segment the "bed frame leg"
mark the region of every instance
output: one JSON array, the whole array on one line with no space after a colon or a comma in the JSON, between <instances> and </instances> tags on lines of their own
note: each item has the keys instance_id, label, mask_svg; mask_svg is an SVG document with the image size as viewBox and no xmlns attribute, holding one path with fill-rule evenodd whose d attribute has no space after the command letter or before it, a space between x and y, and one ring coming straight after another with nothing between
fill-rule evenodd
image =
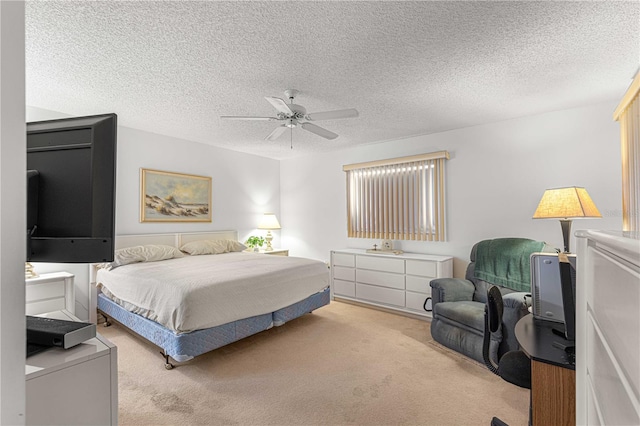
<instances>
[{"instance_id":1,"label":"bed frame leg","mask_svg":"<svg viewBox=\"0 0 640 426\"><path fill-rule=\"evenodd\" d=\"M104 318L104 322L102 323L103 327L109 327L111 324L108 317L103 313L99 311L98 310L98 315L102 316ZM98 323L100 322L98 321L97 321Z\"/></svg>"},{"instance_id":2,"label":"bed frame leg","mask_svg":"<svg viewBox=\"0 0 640 426\"><path fill-rule=\"evenodd\" d=\"M169 357L169 355L165 353L167 352L161 351L160 353L165 359L165 366L164 364L165 369L170 370L174 368L174 365L170 362Z\"/></svg>"}]
</instances>

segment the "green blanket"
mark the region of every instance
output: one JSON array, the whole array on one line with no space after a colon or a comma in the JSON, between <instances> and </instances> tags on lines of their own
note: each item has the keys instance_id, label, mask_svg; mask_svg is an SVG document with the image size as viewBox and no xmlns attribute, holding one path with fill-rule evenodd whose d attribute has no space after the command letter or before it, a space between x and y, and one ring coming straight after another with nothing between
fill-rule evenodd
<instances>
[{"instance_id":1,"label":"green blanket","mask_svg":"<svg viewBox=\"0 0 640 426\"><path fill-rule=\"evenodd\" d=\"M476 251L475 271L473 276L490 283L506 287L516 291L531 292L530 254L542 251L545 243L528 239L518 238L501 238L492 240L486 240L479 242Z\"/></svg>"}]
</instances>

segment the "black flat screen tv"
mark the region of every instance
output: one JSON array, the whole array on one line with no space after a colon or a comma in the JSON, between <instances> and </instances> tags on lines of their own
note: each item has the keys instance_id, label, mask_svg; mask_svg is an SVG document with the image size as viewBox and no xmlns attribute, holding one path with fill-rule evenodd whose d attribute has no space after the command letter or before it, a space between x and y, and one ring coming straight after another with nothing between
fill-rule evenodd
<instances>
[{"instance_id":1,"label":"black flat screen tv","mask_svg":"<svg viewBox=\"0 0 640 426\"><path fill-rule=\"evenodd\" d=\"M27 262L76 263L109 262L114 258L117 119L116 113L27 123Z\"/></svg>"}]
</instances>

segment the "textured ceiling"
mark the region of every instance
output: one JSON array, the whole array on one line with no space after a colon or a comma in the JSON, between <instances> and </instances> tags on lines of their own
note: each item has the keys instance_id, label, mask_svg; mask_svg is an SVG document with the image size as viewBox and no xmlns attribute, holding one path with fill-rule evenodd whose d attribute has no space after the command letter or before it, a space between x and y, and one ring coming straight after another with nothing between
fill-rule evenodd
<instances>
[{"instance_id":1,"label":"textured ceiling","mask_svg":"<svg viewBox=\"0 0 640 426\"><path fill-rule=\"evenodd\" d=\"M619 100L640 65L640 2L501 2L481 1L421 2L235 1L231 2L71 1L27 1L26 6L26 67L27 105L78 115L117 112L120 125L278 159L427 134L595 103ZM264 140L277 123L257 121L224 121L219 115L273 116L275 112L264 96L283 97L287 87L302 91L295 101L311 112L357 107L360 118L315 122L341 136L329 141L299 128L293 129L293 151L289 131L272 143Z\"/></svg>"}]
</instances>

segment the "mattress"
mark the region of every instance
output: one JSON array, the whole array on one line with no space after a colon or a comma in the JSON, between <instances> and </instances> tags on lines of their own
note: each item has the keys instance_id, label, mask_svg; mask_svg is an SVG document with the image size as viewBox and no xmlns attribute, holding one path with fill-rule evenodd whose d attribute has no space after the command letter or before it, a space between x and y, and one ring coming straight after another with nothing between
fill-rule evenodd
<instances>
[{"instance_id":1,"label":"mattress","mask_svg":"<svg viewBox=\"0 0 640 426\"><path fill-rule=\"evenodd\" d=\"M329 270L324 262L304 258L276 256L245 252L234 252L214 255L188 256L155 262L138 263L121 266L111 270L102 269L97 272L96 283L104 295L126 309L160 324L176 333L184 333L213 327L245 318L271 313L296 303L326 289L329 283Z\"/></svg>"}]
</instances>

